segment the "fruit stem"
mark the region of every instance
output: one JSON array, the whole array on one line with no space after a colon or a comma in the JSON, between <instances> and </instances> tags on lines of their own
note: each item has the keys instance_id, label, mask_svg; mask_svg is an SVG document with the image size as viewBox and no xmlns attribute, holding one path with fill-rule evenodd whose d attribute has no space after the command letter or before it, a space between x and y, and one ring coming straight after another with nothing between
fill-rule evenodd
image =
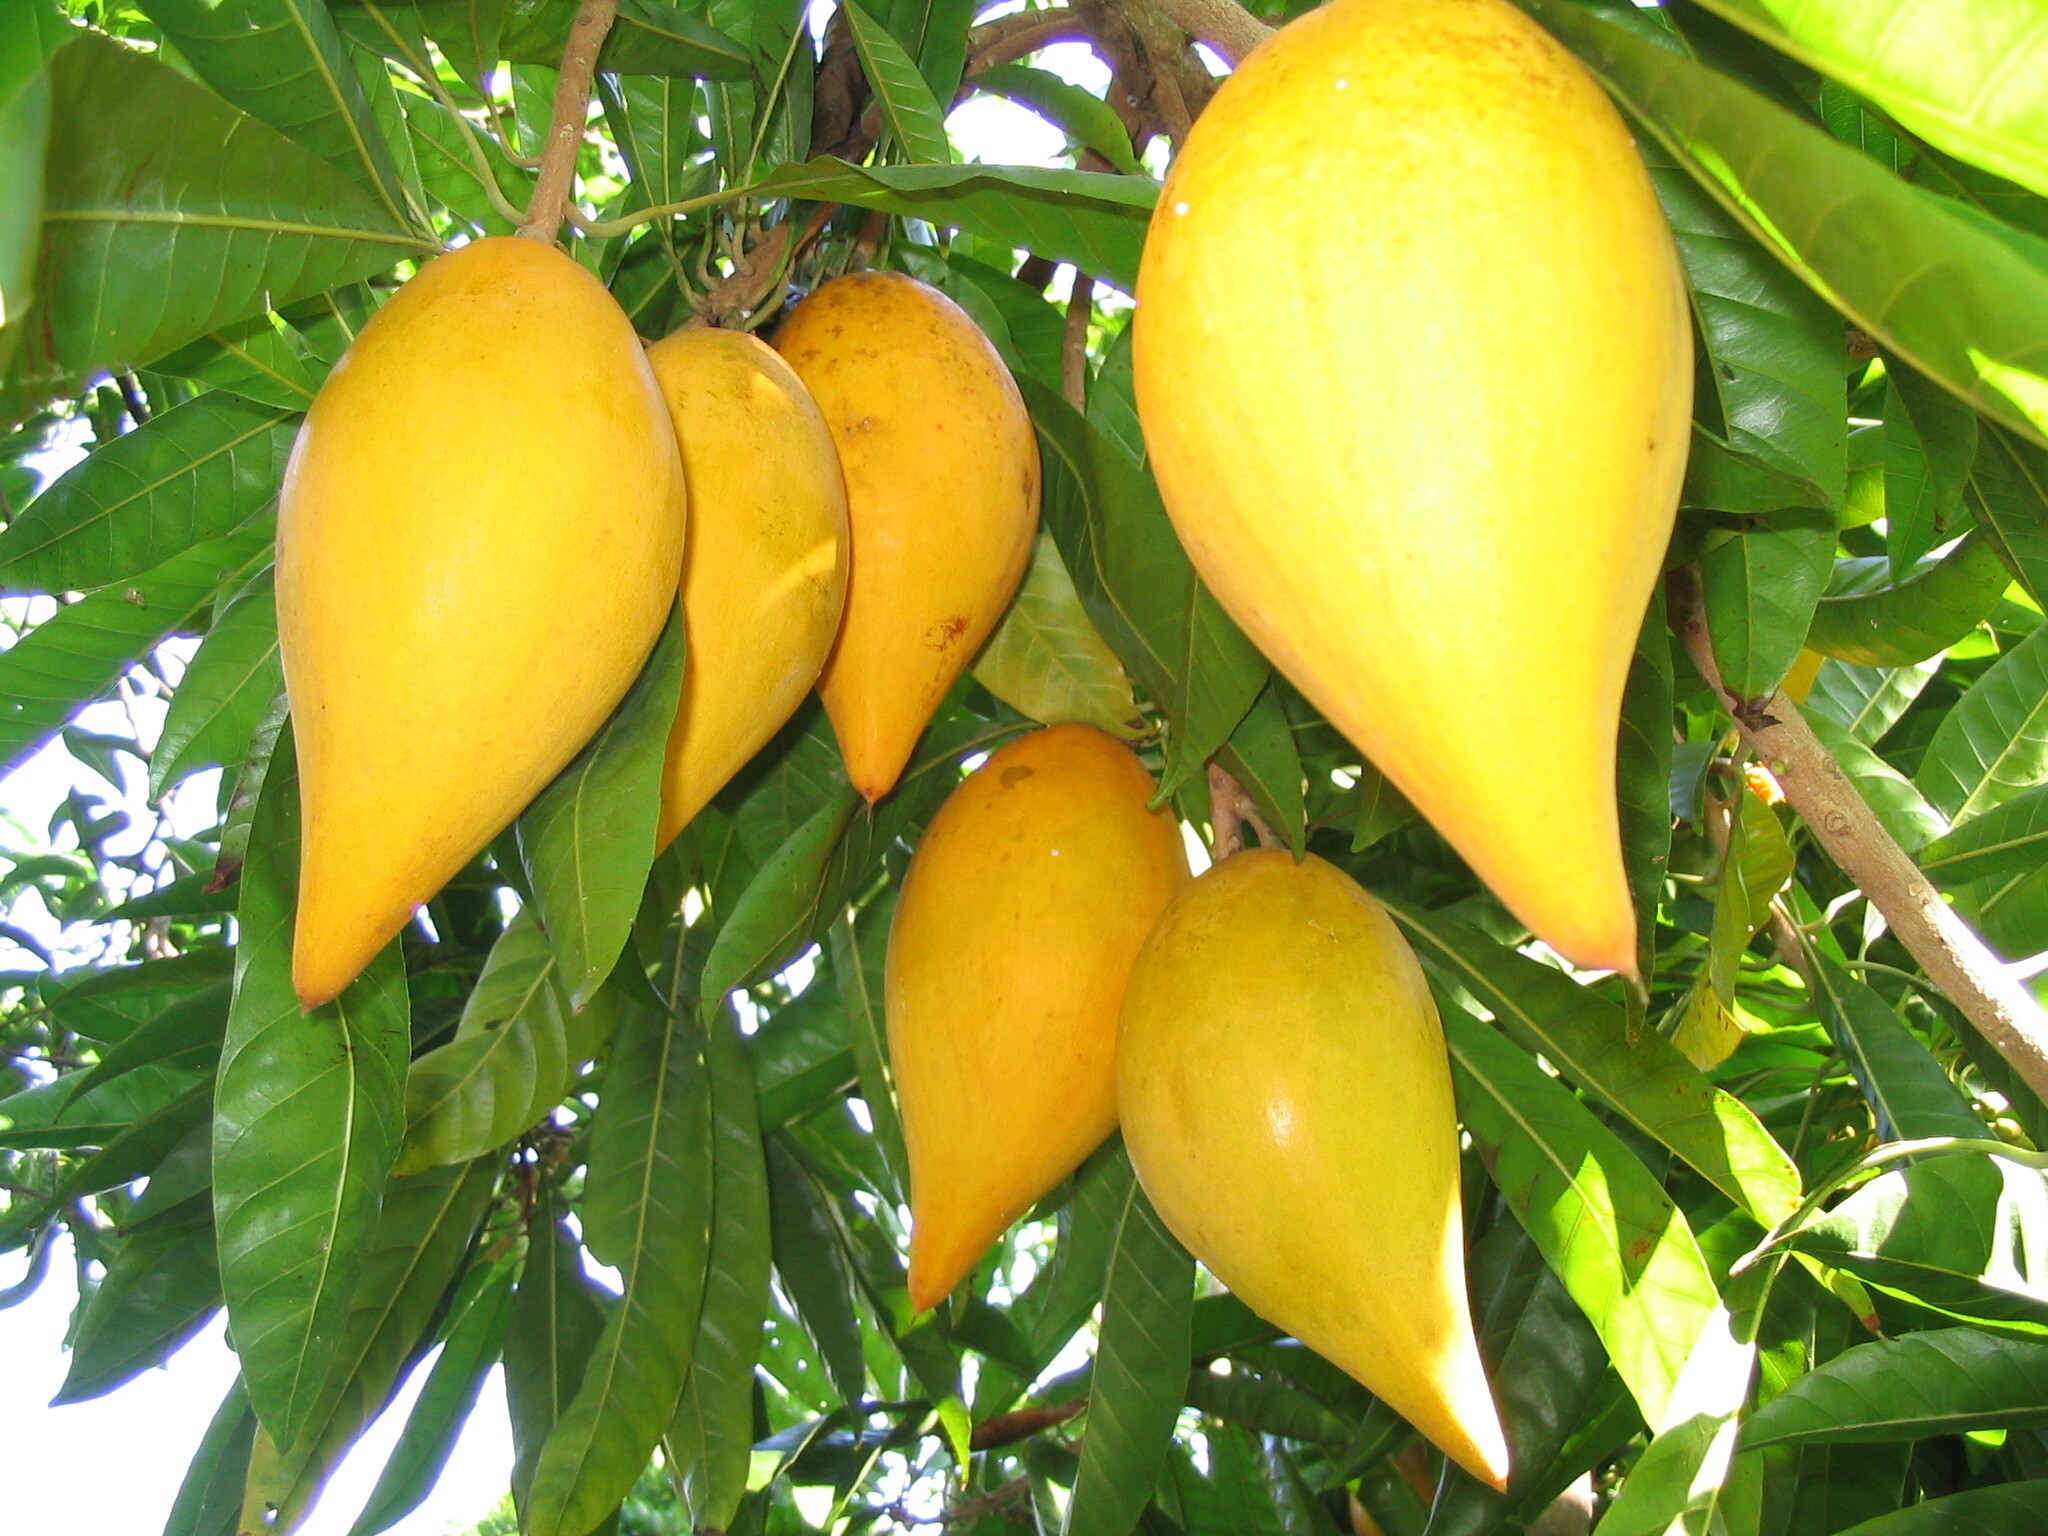
<instances>
[{"instance_id":1,"label":"fruit stem","mask_svg":"<svg viewBox=\"0 0 2048 1536\"><path fill-rule=\"evenodd\" d=\"M1232 774L1213 761L1207 765L1207 779L1210 795L1212 830L1210 857L1212 866L1241 851L1243 847L1242 825L1250 824L1262 849L1278 846L1278 841L1270 826L1265 822L1253 799Z\"/></svg>"},{"instance_id":2,"label":"fruit stem","mask_svg":"<svg viewBox=\"0 0 2048 1536\"><path fill-rule=\"evenodd\" d=\"M2038 1095L2048 1095L2048 1015L1959 916L1875 816L1854 785L1782 690L1747 701L1726 689L1714 657L1698 571L1686 565L1668 577L1669 622L1700 674L1726 703L1747 747L1771 769L1796 813L1941 990Z\"/></svg>"},{"instance_id":3,"label":"fruit stem","mask_svg":"<svg viewBox=\"0 0 2048 1536\"><path fill-rule=\"evenodd\" d=\"M616 16L619 0L581 0L564 53L556 86L547 140L541 156L537 183L524 221L517 234L552 244L568 207L578 154L581 149L598 55Z\"/></svg>"}]
</instances>

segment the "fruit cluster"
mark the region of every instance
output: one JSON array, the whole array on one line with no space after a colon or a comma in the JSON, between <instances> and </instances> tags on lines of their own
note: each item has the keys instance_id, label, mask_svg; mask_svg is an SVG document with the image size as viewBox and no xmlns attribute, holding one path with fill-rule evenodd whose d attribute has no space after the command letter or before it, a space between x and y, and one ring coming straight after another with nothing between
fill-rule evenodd
<instances>
[{"instance_id":1,"label":"fruit cluster","mask_svg":"<svg viewBox=\"0 0 2048 1536\"><path fill-rule=\"evenodd\" d=\"M1678 497L1691 389L1686 305L1668 233L1624 125L1579 65L1501 0L1340 0L1290 25L1222 86L1165 184L1141 273L1135 359L1144 436L1177 530L1212 591L1272 661L1410 797L1534 932L1579 965L1634 972L1636 925L1621 867L1612 771L1622 685ZM293 978L308 1007L328 1001L592 736L629 687L680 594L689 666L668 752L660 840L673 837L818 684L854 786L871 801L889 792L938 703L994 627L1026 568L1038 512L1038 453L1019 393L987 339L948 299L905 276L866 272L831 280L793 310L769 348L742 334L693 328L646 349L598 281L544 242L485 239L427 265L366 327L308 415L282 492L277 593L306 811ZM1333 865L1272 850L1237 854L1191 881L1180 830L1130 749L1087 727L1061 724L1014 741L969 775L931 823L910 864L889 944L886 1021L911 1165L913 1304L942 1302L1004 1231L1120 1125L1148 1197L1184 1244L1255 1310L1343 1366L1475 1475L1502 1485L1508 1457L1464 1301L1457 1123L1440 1024L1424 975L1384 908ZM1506 757L1501 742L1546 740L1540 759ZM1511 231L1522 280L1496 281Z\"/></svg>"}]
</instances>

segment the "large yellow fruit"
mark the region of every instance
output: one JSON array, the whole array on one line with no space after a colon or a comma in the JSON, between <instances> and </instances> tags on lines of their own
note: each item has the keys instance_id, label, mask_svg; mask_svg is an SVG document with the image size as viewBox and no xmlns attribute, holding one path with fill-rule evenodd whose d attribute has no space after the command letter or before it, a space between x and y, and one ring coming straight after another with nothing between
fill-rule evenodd
<instances>
[{"instance_id":1,"label":"large yellow fruit","mask_svg":"<svg viewBox=\"0 0 2048 1536\"><path fill-rule=\"evenodd\" d=\"M366 962L574 756L632 684L675 601L684 539L685 490L674 430L631 323L598 281L566 255L538 241L510 237L480 241L432 261L370 320L322 387L301 429L284 478L278 527L277 596L282 655L300 763L304 824L293 983L307 1007L336 996Z\"/></svg>"},{"instance_id":2,"label":"large yellow fruit","mask_svg":"<svg viewBox=\"0 0 2048 1536\"><path fill-rule=\"evenodd\" d=\"M846 588L848 548L846 499L837 454L822 415L800 379L774 350L745 332L698 327L677 332L649 349L647 356L673 416L690 491L690 537L681 584L689 655L678 715L668 743L657 846L665 846L776 731L810 691L838 630Z\"/></svg>"},{"instance_id":3,"label":"large yellow fruit","mask_svg":"<svg viewBox=\"0 0 2048 1536\"><path fill-rule=\"evenodd\" d=\"M885 982L888 1038L910 1163L912 1215L909 1290L918 1311L937 1303L968 1275L987 1247L1116 1127L1115 1050L1126 976L1156 918L1189 877L1179 829L1170 813L1146 808L1156 784L1128 748L1089 726L1063 725L1029 734L994 754L953 793L928 827L910 863L891 930Z\"/></svg>"},{"instance_id":4,"label":"large yellow fruit","mask_svg":"<svg viewBox=\"0 0 2048 1536\"><path fill-rule=\"evenodd\" d=\"M1131 1160L1158 1214L1185 1246L1252 1309L1349 1372L1472 1474L1501 1486L1508 1455L1472 1331L1464 1282L1457 1126L1445 1046L1435 1006L1415 958L1384 909L1344 873L1312 855L1298 865L1283 851L1254 851L1232 856L1199 878L1166 910L1132 971L1123 1009L1118 1066L1120 1119Z\"/></svg>"},{"instance_id":5,"label":"large yellow fruit","mask_svg":"<svg viewBox=\"0 0 2048 1536\"><path fill-rule=\"evenodd\" d=\"M1624 123L1586 71L1507 0L1338 0L1291 23L1225 82L1196 125L1159 198L1141 266L1134 363L1145 440L1175 526L1204 579L1261 650L1426 814L1524 923L1577 964L1634 972L1634 921L1621 861L1613 781L1619 711L1631 654L1670 534L1688 443L1692 364L1687 303L1670 235Z\"/></svg>"},{"instance_id":6,"label":"large yellow fruit","mask_svg":"<svg viewBox=\"0 0 2048 1536\"><path fill-rule=\"evenodd\" d=\"M852 781L870 802L892 788L937 705L997 624L1026 570L1036 525L1040 482L1036 441L1023 402L1000 356L968 316L940 292L900 273L862 272L834 279L800 304L778 331L776 345L811 391L831 428L845 476L854 546L844 625L819 687Z\"/></svg>"}]
</instances>

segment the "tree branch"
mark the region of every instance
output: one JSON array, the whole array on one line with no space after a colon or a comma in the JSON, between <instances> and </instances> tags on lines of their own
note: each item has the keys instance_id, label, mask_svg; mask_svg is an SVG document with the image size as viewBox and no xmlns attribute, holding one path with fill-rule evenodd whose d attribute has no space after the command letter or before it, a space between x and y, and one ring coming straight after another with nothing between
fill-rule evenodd
<instances>
[{"instance_id":1,"label":"tree branch","mask_svg":"<svg viewBox=\"0 0 2048 1536\"><path fill-rule=\"evenodd\" d=\"M524 222L517 234L552 244L568 207L577 159L583 139L597 58L616 16L619 0L582 0L565 49L556 86L547 141L541 156L537 182Z\"/></svg>"},{"instance_id":2,"label":"tree branch","mask_svg":"<svg viewBox=\"0 0 2048 1536\"><path fill-rule=\"evenodd\" d=\"M1061 358L1061 394L1074 409L1085 411L1088 374L1087 338L1092 311L1095 279L1077 268L1063 326Z\"/></svg>"},{"instance_id":3,"label":"tree branch","mask_svg":"<svg viewBox=\"0 0 2048 1536\"><path fill-rule=\"evenodd\" d=\"M1242 825L1250 824L1262 849L1277 846L1277 838L1258 810L1255 802L1233 775L1212 760L1207 766L1207 781L1210 794L1212 831L1210 857L1213 866L1243 849Z\"/></svg>"},{"instance_id":4,"label":"tree branch","mask_svg":"<svg viewBox=\"0 0 2048 1536\"><path fill-rule=\"evenodd\" d=\"M1942 897L1920 869L1883 827L1858 791L1781 690L1759 700L1744 700L1726 690L1714 658L1697 571L1688 566L1672 572L1668 582L1669 620L1700 673L1725 701L1744 739L1781 784L1788 802L1845 874L1855 883L1927 974L2038 1095L2048 1096L2048 1016Z\"/></svg>"},{"instance_id":5,"label":"tree branch","mask_svg":"<svg viewBox=\"0 0 2048 1536\"><path fill-rule=\"evenodd\" d=\"M1234 68L1255 48L1273 33L1273 29L1257 19L1234 0L1151 0L1157 9L1196 40L1208 46Z\"/></svg>"}]
</instances>

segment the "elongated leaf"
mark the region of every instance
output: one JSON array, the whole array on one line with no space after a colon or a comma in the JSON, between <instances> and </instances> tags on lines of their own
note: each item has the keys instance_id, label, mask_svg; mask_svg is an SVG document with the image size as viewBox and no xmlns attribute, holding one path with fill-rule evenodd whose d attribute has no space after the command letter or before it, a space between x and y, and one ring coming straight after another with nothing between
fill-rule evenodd
<instances>
[{"instance_id":1,"label":"elongated leaf","mask_svg":"<svg viewBox=\"0 0 2048 1536\"><path fill-rule=\"evenodd\" d=\"M345 173L375 198L393 224L404 226L399 173L324 0L143 0L143 7L198 74L214 91Z\"/></svg>"},{"instance_id":2,"label":"elongated leaf","mask_svg":"<svg viewBox=\"0 0 2048 1536\"><path fill-rule=\"evenodd\" d=\"M1855 1074L1885 1140L1949 1137L1973 1138L1983 1135L1982 1122L1930 1052L1915 1038L1884 999L1821 952L1813 955L1814 1000L1838 1049Z\"/></svg>"},{"instance_id":3,"label":"elongated leaf","mask_svg":"<svg viewBox=\"0 0 2048 1536\"><path fill-rule=\"evenodd\" d=\"M1668 874L1673 821L1669 791L1672 757L1673 670L1662 589L1654 593L1631 664L1623 704L1617 765L1617 795L1626 870L1637 919L1639 973L1646 978L1655 974L1656 917ZM1361 795L1360 831L1366 811ZM1377 782L1393 793L1381 776Z\"/></svg>"},{"instance_id":4,"label":"elongated leaf","mask_svg":"<svg viewBox=\"0 0 2048 1536\"><path fill-rule=\"evenodd\" d=\"M1737 220L1818 293L1883 344L1980 411L2037 441L2048 441L2048 245L1901 180L1875 161L1726 75L1564 0L1521 0L1525 7L1585 60L1627 107Z\"/></svg>"},{"instance_id":5,"label":"elongated leaf","mask_svg":"<svg viewBox=\"0 0 2048 1536\"><path fill-rule=\"evenodd\" d=\"M268 552L271 531L264 525L194 546L122 586L106 588L59 610L0 656L0 772L13 767L56 733L77 709L110 690L122 672L170 634L189 630L220 588L232 585Z\"/></svg>"},{"instance_id":6,"label":"elongated leaf","mask_svg":"<svg viewBox=\"0 0 2048 1536\"><path fill-rule=\"evenodd\" d=\"M1782 681L1802 647L1831 562L1836 535L1831 516L1788 512L1705 551L1699 560L1710 634L1725 684L1744 699L1768 695Z\"/></svg>"},{"instance_id":7,"label":"elongated leaf","mask_svg":"<svg viewBox=\"0 0 2048 1536\"><path fill-rule=\"evenodd\" d=\"M1790 1160L1746 1105L1713 1085L1660 1037L1649 1033L1630 1043L1622 1010L1556 970L1499 945L1453 920L1390 900L1386 904L1432 970L1469 992L1505 1029L1550 1061L1570 1080L1598 1096L1646 1134L1663 1143L1765 1226L1784 1218L1798 1205L1801 1181Z\"/></svg>"},{"instance_id":8,"label":"elongated leaf","mask_svg":"<svg viewBox=\"0 0 2048 1536\"><path fill-rule=\"evenodd\" d=\"M218 1056L224 1035L231 992L230 984L224 981L201 988L171 1004L106 1051L92 1068L58 1079L69 1100L85 1100L95 1090L126 1073L150 1066L172 1069L212 1067Z\"/></svg>"},{"instance_id":9,"label":"elongated leaf","mask_svg":"<svg viewBox=\"0 0 2048 1536\"><path fill-rule=\"evenodd\" d=\"M1049 71L1019 64L1005 64L980 71L972 82L975 89L991 92L1025 106L1067 132L1074 139L1102 155L1117 170L1130 175L1144 174L1132 153L1130 136L1107 101Z\"/></svg>"},{"instance_id":10,"label":"elongated leaf","mask_svg":"<svg viewBox=\"0 0 2048 1536\"><path fill-rule=\"evenodd\" d=\"M0 14L0 123L0 369L19 337L9 329L19 322L32 299L35 263L43 200L42 168L50 129L51 105L47 64L50 56L74 35L52 0L25 0Z\"/></svg>"},{"instance_id":11,"label":"elongated leaf","mask_svg":"<svg viewBox=\"0 0 2048 1536\"><path fill-rule=\"evenodd\" d=\"M899 1204L909 1200L909 1169L896 1086L888 1054L884 982L885 963L894 907L893 896L883 896L862 911L857 924L844 918L834 924L830 935L832 970L842 999L862 1097L868 1108L878 1147L895 1187L889 1192Z\"/></svg>"},{"instance_id":12,"label":"elongated leaf","mask_svg":"<svg viewBox=\"0 0 2048 1536\"><path fill-rule=\"evenodd\" d=\"M295 413L303 412L311 403L326 366L316 358L302 357L268 314L230 325L155 361L153 371L203 383L251 401Z\"/></svg>"},{"instance_id":13,"label":"elongated leaf","mask_svg":"<svg viewBox=\"0 0 2048 1536\"><path fill-rule=\"evenodd\" d=\"M235 989L218 1081L213 1157L214 1197L223 1289L251 1403L276 1440L289 1445L310 1421L325 1383L330 1356L366 1259L401 1134L403 1076L409 1048L407 991L397 945L389 946L335 1002L302 1015L290 982L290 940L297 881L299 814L296 776L289 746L283 744L269 774L242 873Z\"/></svg>"},{"instance_id":14,"label":"elongated leaf","mask_svg":"<svg viewBox=\"0 0 2048 1536\"><path fill-rule=\"evenodd\" d=\"M2048 861L2048 784L2024 792L1920 849L1916 857L1923 870L1939 883L1950 887L1985 878L2030 874Z\"/></svg>"},{"instance_id":15,"label":"elongated leaf","mask_svg":"<svg viewBox=\"0 0 2048 1536\"><path fill-rule=\"evenodd\" d=\"M266 571L219 611L175 691L150 762L150 793L157 798L186 775L203 767L239 767L262 719L279 695L283 680L272 574Z\"/></svg>"},{"instance_id":16,"label":"elongated leaf","mask_svg":"<svg viewBox=\"0 0 2048 1536\"><path fill-rule=\"evenodd\" d=\"M80 1402L117 1389L144 1370L161 1364L203 1326L222 1303L211 1216L203 1214L199 1220L129 1236L121 1245L71 1337L71 1364L55 1403Z\"/></svg>"},{"instance_id":17,"label":"elongated leaf","mask_svg":"<svg viewBox=\"0 0 2048 1536\"><path fill-rule=\"evenodd\" d=\"M510 1268L501 1270L471 1297L447 1330L441 1350L385 1468L349 1536L375 1536L412 1512L431 1492L503 1346L512 1276Z\"/></svg>"},{"instance_id":18,"label":"elongated leaf","mask_svg":"<svg viewBox=\"0 0 2048 1536\"><path fill-rule=\"evenodd\" d=\"M914 60L858 0L850 0L843 13L865 72L888 126L901 148L914 164L949 164L954 158L941 111Z\"/></svg>"},{"instance_id":19,"label":"elongated leaf","mask_svg":"<svg viewBox=\"0 0 2048 1536\"><path fill-rule=\"evenodd\" d=\"M1942 665L1940 656L1918 664L1887 669L1862 666L1831 659L1823 662L1802 708L1809 718L1825 716L1855 740L1873 747L1896 723Z\"/></svg>"},{"instance_id":20,"label":"elongated leaf","mask_svg":"<svg viewBox=\"0 0 2048 1536\"><path fill-rule=\"evenodd\" d=\"M41 400L72 391L92 371L142 364L234 322L378 272L403 257L437 253L437 244L406 233L364 192L342 173L154 59L102 38L82 33L52 61L52 139L38 295L24 326L0 414L13 419Z\"/></svg>"},{"instance_id":21,"label":"elongated leaf","mask_svg":"<svg viewBox=\"0 0 2048 1536\"><path fill-rule=\"evenodd\" d=\"M2038 606L2048 599L2048 453L2033 443L1989 423L1980 423L1979 450L1970 470L1966 496L1981 531L1991 541Z\"/></svg>"},{"instance_id":22,"label":"elongated leaf","mask_svg":"<svg viewBox=\"0 0 2048 1536\"><path fill-rule=\"evenodd\" d=\"M543 925L559 956L561 981L574 1008L583 1008L610 973L629 934L654 857L664 750L675 717L685 662L684 632L678 603L641 675L601 730L535 801L518 822L519 847Z\"/></svg>"},{"instance_id":23,"label":"elongated leaf","mask_svg":"<svg viewBox=\"0 0 2048 1536\"><path fill-rule=\"evenodd\" d=\"M617 20L600 55L600 67L619 74L664 75L711 80L745 80L752 71L748 48L681 9L658 0L621 0ZM577 9L572 0L543 0L536 5L519 7L502 35L503 56L514 62L556 67L560 62Z\"/></svg>"},{"instance_id":24,"label":"elongated leaf","mask_svg":"<svg viewBox=\"0 0 2048 1536\"><path fill-rule=\"evenodd\" d=\"M1920 1503L1846 1529L1839 1536L1978 1536L2030 1536L2048 1520L2048 1479L1987 1486Z\"/></svg>"},{"instance_id":25,"label":"elongated leaf","mask_svg":"<svg viewBox=\"0 0 2048 1536\"><path fill-rule=\"evenodd\" d=\"M585 1274L577 1242L561 1221L553 1183L543 1179L536 1193L528 1251L510 1307L505 1350L505 1384L515 1455L510 1481L518 1509L525 1512L533 1473L551 1429L572 1402L606 1322L594 1287Z\"/></svg>"},{"instance_id":26,"label":"elongated leaf","mask_svg":"<svg viewBox=\"0 0 2048 1536\"><path fill-rule=\"evenodd\" d=\"M1806 1441L1890 1441L1918 1439L1985 1428L2048 1422L2048 1344L2001 1338L1966 1328L1932 1330L1857 1346L1796 1381L1750 1417L1741 1436L1745 1447Z\"/></svg>"},{"instance_id":27,"label":"elongated leaf","mask_svg":"<svg viewBox=\"0 0 2048 1536\"><path fill-rule=\"evenodd\" d=\"M1200 769L1250 709L1268 673L1265 662L1204 588L1176 537L1151 479L1057 395L1027 378L1018 380L1038 430L1045 477L1044 516L1095 624L1172 726L1161 792L1166 795Z\"/></svg>"},{"instance_id":28,"label":"elongated leaf","mask_svg":"<svg viewBox=\"0 0 2048 1536\"><path fill-rule=\"evenodd\" d=\"M703 1297L712 1218L712 1121L704 1034L691 1019L671 1020L635 1004L622 1018L591 1134L589 1170L581 1212L586 1241L594 1257L619 1271L623 1290L584 1371L576 1396L549 1431L526 1498L526 1521L533 1536L582 1536L598 1524L631 1488L675 1411L690 1362Z\"/></svg>"},{"instance_id":29,"label":"elongated leaf","mask_svg":"<svg viewBox=\"0 0 2048 1536\"><path fill-rule=\"evenodd\" d=\"M1972 536L1940 560L1918 570L1900 583L1872 591L1823 597L1816 606L1806 643L1822 654L1865 667L1903 667L1922 662L1962 640L1995 609L2009 582L2010 574L1990 543Z\"/></svg>"},{"instance_id":30,"label":"elongated leaf","mask_svg":"<svg viewBox=\"0 0 2048 1536\"><path fill-rule=\"evenodd\" d=\"M296 426L292 413L211 391L175 407L101 447L55 481L0 534L0 580L9 591L84 591L139 574L201 542L228 534L262 510L275 497Z\"/></svg>"},{"instance_id":31,"label":"elongated leaf","mask_svg":"<svg viewBox=\"0 0 2048 1536\"><path fill-rule=\"evenodd\" d=\"M1298 854L1305 846L1307 814L1303 770L1287 710L1276 694L1277 683L1268 683L1217 754L1217 761L1247 789L1275 832Z\"/></svg>"},{"instance_id":32,"label":"elongated leaf","mask_svg":"<svg viewBox=\"0 0 2048 1536\"><path fill-rule=\"evenodd\" d=\"M1012 248L1023 247L1052 259L1069 261L1128 292L1135 288L1138 257L1159 184L1148 179L1070 170L978 165L856 166L828 157L780 168L756 186L763 195L835 201L932 221Z\"/></svg>"},{"instance_id":33,"label":"elongated leaf","mask_svg":"<svg viewBox=\"0 0 2048 1536\"><path fill-rule=\"evenodd\" d=\"M730 1009L721 1008L709 1026L708 1051L713 1132L712 1227L704 1297L688 1374L666 1437L671 1466L683 1480L696 1526L724 1531L732 1525L747 1487L754 1433L752 1388L769 1298L771 1247L768 1183L755 1108L755 1086L744 1043Z\"/></svg>"},{"instance_id":34,"label":"elongated leaf","mask_svg":"<svg viewBox=\"0 0 2048 1536\"><path fill-rule=\"evenodd\" d=\"M1977 448L1977 419L1967 407L1907 366L1894 360L1887 371L1883 434L1887 553L1894 579L1903 579L1921 557L1942 541L1961 504L1965 482Z\"/></svg>"},{"instance_id":35,"label":"elongated leaf","mask_svg":"<svg viewBox=\"0 0 2048 1536\"><path fill-rule=\"evenodd\" d=\"M1041 529L1025 579L1006 615L973 663L973 676L1000 700L1045 725L1082 722L1128 740L1141 738L1148 730L1133 698L1130 680L1116 656L1091 623L1051 534Z\"/></svg>"},{"instance_id":36,"label":"elongated leaf","mask_svg":"<svg viewBox=\"0 0 2048 1536\"><path fill-rule=\"evenodd\" d=\"M1931 804L1957 826L2048 779L2048 629L2038 629L1996 662L1940 722L1915 780Z\"/></svg>"},{"instance_id":37,"label":"elongated leaf","mask_svg":"<svg viewBox=\"0 0 2048 1536\"><path fill-rule=\"evenodd\" d=\"M850 1404L864 1400L866 1379L858 1322L853 1305L854 1278L833 1232L827 1202L807 1170L777 1142L769 1142L765 1148L771 1195L772 1246L775 1271L843 1402Z\"/></svg>"},{"instance_id":38,"label":"elongated leaf","mask_svg":"<svg viewBox=\"0 0 2048 1536\"><path fill-rule=\"evenodd\" d=\"M789 953L798 938L810 932L820 914L823 888L834 854L859 808L859 796L847 787L800 825L762 868L735 905L711 949L701 977L700 1003L709 1007Z\"/></svg>"},{"instance_id":39,"label":"elongated leaf","mask_svg":"<svg viewBox=\"0 0 2048 1536\"><path fill-rule=\"evenodd\" d=\"M1597 1332L1649 1423L1660 1423L1681 1369L1716 1305L1716 1289L1688 1224L1638 1158L1521 1050L1453 1005L1442 1008L1461 1116L1506 1200Z\"/></svg>"},{"instance_id":40,"label":"elongated leaf","mask_svg":"<svg viewBox=\"0 0 2048 1536\"><path fill-rule=\"evenodd\" d=\"M1194 1286L1193 1262L1165 1228L1135 1180L1128 1187L1112 1247L1099 1344L1090 1393L1089 1423L1061 1536L1129 1536L1145 1506L1165 1460L1187 1379Z\"/></svg>"},{"instance_id":41,"label":"elongated leaf","mask_svg":"<svg viewBox=\"0 0 2048 1536\"><path fill-rule=\"evenodd\" d=\"M164 1536L235 1536L257 1420L249 1405L245 1387L238 1376L212 1418L177 1493L164 1530Z\"/></svg>"}]
</instances>

